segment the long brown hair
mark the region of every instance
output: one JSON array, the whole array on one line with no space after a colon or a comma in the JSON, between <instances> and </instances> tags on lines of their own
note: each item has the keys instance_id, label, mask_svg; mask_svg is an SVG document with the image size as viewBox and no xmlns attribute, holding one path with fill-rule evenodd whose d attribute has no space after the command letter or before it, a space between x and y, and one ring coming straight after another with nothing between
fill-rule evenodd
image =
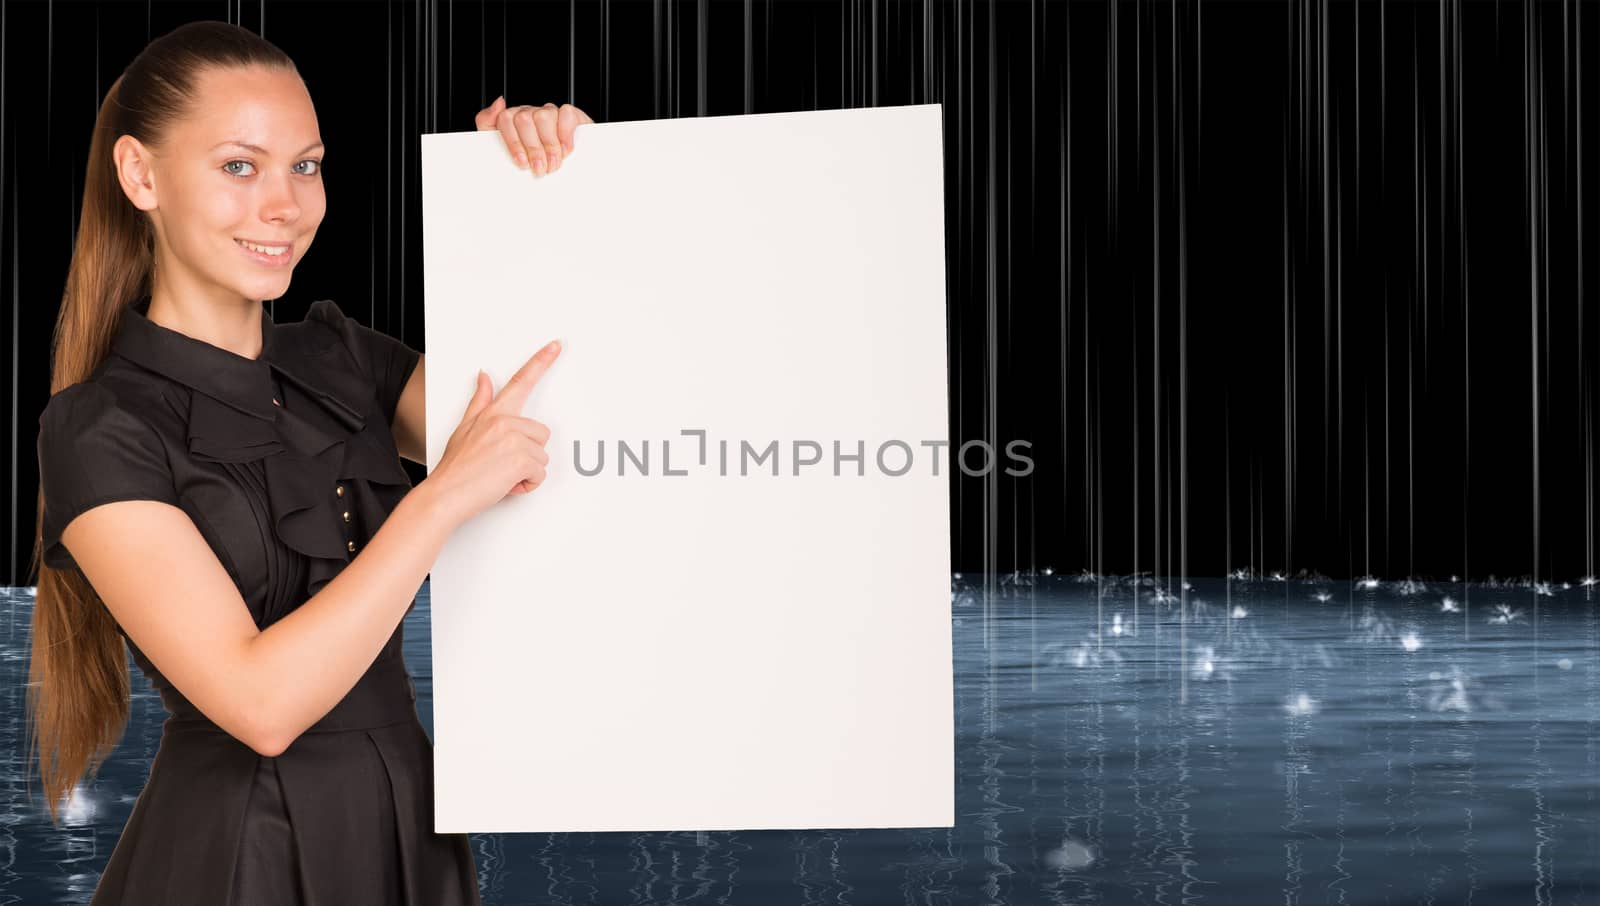
<instances>
[{"instance_id":1,"label":"long brown hair","mask_svg":"<svg viewBox=\"0 0 1600 906\"><path fill-rule=\"evenodd\" d=\"M279 48L246 29L220 21L190 22L149 43L112 84L99 110L90 143L81 214L52 345L51 394L88 378L104 359L125 306L152 291L155 233L147 215L132 204L120 186L112 154L115 141L124 134L159 149L172 127L193 108L199 75L214 68L261 67L298 73L291 59ZM49 816L57 824L62 799L87 773L92 777L122 738L130 711L130 680L127 651L111 614L81 572L43 567L41 534L44 496L40 489L30 572L37 571L27 709L31 718L26 746L31 756L35 737Z\"/></svg>"}]
</instances>

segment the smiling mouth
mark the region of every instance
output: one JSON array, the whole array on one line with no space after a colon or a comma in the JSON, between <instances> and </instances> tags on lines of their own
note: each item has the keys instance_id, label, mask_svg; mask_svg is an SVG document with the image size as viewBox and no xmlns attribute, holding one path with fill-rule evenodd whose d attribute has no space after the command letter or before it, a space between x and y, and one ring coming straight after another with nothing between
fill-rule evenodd
<instances>
[{"instance_id":1,"label":"smiling mouth","mask_svg":"<svg viewBox=\"0 0 1600 906\"><path fill-rule=\"evenodd\" d=\"M287 255L292 246L288 244L273 245L256 243L236 238L235 242L245 248L264 255L273 256Z\"/></svg>"}]
</instances>

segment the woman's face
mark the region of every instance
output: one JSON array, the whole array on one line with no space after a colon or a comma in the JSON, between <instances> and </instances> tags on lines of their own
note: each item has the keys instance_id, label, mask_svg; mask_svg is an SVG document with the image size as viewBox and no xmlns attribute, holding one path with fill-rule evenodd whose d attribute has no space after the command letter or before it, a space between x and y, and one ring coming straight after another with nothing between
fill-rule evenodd
<instances>
[{"instance_id":1,"label":"woman's face","mask_svg":"<svg viewBox=\"0 0 1600 906\"><path fill-rule=\"evenodd\" d=\"M206 70L198 80L198 99L191 113L176 124L152 155L149 203L138 204L150 213L159 238L156 251L158 273L174 292L221 298L233 296L253 300L277 299L287 291L293 267L307 251L326 210L321 172L322 146L314 107L302 80L295 74L256 67ZM245 241L268 248L266 252L246 247Z\"/></svg>"}]
</instances>

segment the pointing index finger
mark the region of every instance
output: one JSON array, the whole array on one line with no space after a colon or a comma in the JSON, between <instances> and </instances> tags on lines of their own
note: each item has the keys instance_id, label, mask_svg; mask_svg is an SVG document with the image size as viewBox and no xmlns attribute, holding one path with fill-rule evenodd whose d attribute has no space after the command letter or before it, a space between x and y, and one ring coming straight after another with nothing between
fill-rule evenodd
<instances>
[{"instance_id":1,"label":"pointing index finger","mask_svg":"<svg viewBox=\"0 0 1600 906\"><path fill-rule=\"evenodd\" d=\"M560 353L561 345L559 340L552 340L534 354L503 386L490 405L520 414L523 405L528 395Z\"/></svg>"}]
</instances>

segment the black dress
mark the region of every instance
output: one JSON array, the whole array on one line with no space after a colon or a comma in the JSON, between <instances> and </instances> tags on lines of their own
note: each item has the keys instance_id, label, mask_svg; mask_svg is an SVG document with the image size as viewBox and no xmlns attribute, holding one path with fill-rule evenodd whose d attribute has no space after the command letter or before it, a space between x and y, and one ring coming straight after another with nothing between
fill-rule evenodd
<instances>
[{"instance_id":1,"label":"black dress","mask_svg":"<svg viewBox=\"0 0 1600 906\"><path fill-rule=\"evenodd\" d=\"M276 325L262 307L263 352L252 360L149 321L147 297L122 310L109 354L89 378L55 393L41 415L38 451L44 497L43 560L51 568L77 568L60 535L75 515L102 503L132 499L162 500L186 511L236 584L258 627L266 628L303 603L353 560L411 486L390 430L400 394L420 353L345 316L331 300L315 302L302 322ZM466 835L434 833L433 750L415 709L415 691L401 654L403 623L347 696L277 757L263 757L209 720L128 640L132 655L170 711L149 776L97 885L91 906L451 906L481 902Z\"/></svg>"}]
</instances>

